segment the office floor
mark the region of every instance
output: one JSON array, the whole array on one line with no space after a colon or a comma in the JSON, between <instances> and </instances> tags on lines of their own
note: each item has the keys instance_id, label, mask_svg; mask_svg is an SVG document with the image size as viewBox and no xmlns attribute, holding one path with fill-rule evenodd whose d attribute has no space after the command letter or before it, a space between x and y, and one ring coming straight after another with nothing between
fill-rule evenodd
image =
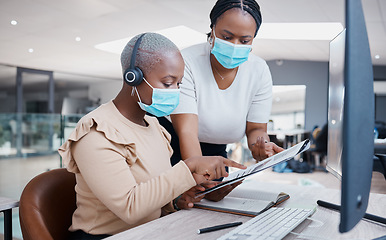
<instances>
[{"instance_id":1,"label":"office floor","mask_svg":"<svg viewBox=\"0 0 386 240\"><path fill-rule=\"evenodd\" d=\"M0 196L17 199L19 199L24 186L35 176L44 171L60 167L60 160L59 155L54 155L25 158L0 159ZM321 171L315 171L312 173L281 173L273 172L270 168L252 176L256 180L264 182L309 186L325 188L340 189L340 181L331 174ZM371 192L377 193L386 194L386 181L382 174L378 172L373 172ZM14 239L22 239L21 234L18 216L18 209L13 210L13 233ZM3 240L3 217L1 214L0 219L0 240Z\"/></svg>"},{"instance_id":2,"label":"office floor","mask_svg":"<svg viewBox=\"0 0 386 240\"><path fill-rule=\"evenodd\" d=\"M56 155L41 156L37 157L21 158L0 159L0 196L15 199L19 199L22 192L27 182L35 176L49 169L52 169L60 167L60 160L59 155L55 154ZM18 208L13 210L12 218L13 228L13 233L14 239L22 239L22 236L19 223L18 212ZM4 226L4 219L3 214L0 214L0 240L3 240Z\"/></svg>"}]
</instances>

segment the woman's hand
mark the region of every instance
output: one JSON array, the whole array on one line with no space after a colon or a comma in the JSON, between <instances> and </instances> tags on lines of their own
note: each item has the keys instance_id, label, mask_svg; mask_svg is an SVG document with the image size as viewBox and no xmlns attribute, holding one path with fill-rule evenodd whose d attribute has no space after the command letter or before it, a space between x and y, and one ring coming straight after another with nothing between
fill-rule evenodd
<instances>
[{"instance_id":1,"label":"woman's hand","mask_svg":"<svg viewBox=\"0 0 386 240\"><path fill-rule=\"evenodd\" d=\"M200 184L209 180L212 180L228 176L228 173L226 171L225 166L238 168L242 169L246 169L246 166L220 156L204 156L202 157L192 157L184 160L185 163L193 174L193 176L197 184Z\"/></svg>"},{"instance_id":2,"label":"woman's hand","mask_svg":"<svg viewBox=\"0 0 386 240\"><path fill-rule=\"evenodd\" d=\"M284 149L278 146L274 143L272 142L268 142L262 137L257 137L256 143L252 144L251 150L253 158L257 161L260 161L264 159L272 156L284 150Z\"/></svg>"},{"instance_id":3,"label":"woman's hand","mask_svg":"<svg viewBox=\"0 0 386 240\"><path fill-rule=\"evenodd\" d=\"M193 204L202 200L201 199L205 196L202 196L195 198L196 194L201 191L204 191L205 189L206 188L200 185L195 185L197 186L193 187L181 195L181 197L177 200L176 204L179 209L191 208L195 205Z\"/></svg>"},{"instance_id":4,"label":"woman's hand","mask_svg":"<svg viewBox=\"0 0 386 240\"><path fill-rule=\"evenodd\" d=\"M188 208L192 208L196 202L200 202L204 197L209 200L213 201L217 201L216 202L221 200L227 195L236 187L243 182L241 181L228 185L217 190L202 196L195 198L195 197L197 193L205 190L205 189L213 187L221 183L222 182L216 181L209 181L207 182L196 186L183 193L176 203L178 208L181 209Z\"/></svg>"},{"instance_id":5,"label":"woman's hand","mask_svg":"<svg viewBox=\"0 0 386 240\"><path fill-rule=\"evenodd\" d=\"M243 182L241 181L234 183L223 187L219 189L209 193L205 195L205 198L212 201L216 201L216 202L221 200L226 196L235 188ZM209 186L203 185L207 188L215 186L218 184L222 183L218 181L213 181L209 182L214 184L215 185Z\"/></svg>"}]
</instances>

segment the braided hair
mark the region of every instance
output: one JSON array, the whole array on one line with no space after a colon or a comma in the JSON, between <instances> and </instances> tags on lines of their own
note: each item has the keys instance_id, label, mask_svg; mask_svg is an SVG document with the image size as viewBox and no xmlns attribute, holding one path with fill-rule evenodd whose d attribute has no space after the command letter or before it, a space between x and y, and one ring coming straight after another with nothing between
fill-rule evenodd
<instances>
[{"instance_id":1,"label":"braided hair","mask_svg":"<svg viewBox=\"0 0 386 240\"><path fill-rule=\"evenodd\" d=\"M212 9L209 16L211 21L210 28L212 29L221 15L228 10L234 8L239 8L249 13L254 19L256 23L257 27L256 31L254 36L256 36L258 30L262 22L262 16L260 11L260 7L256 1L254 0L218 0L215 5ZM210 34L209 32L208 37Z\"/></svg>"}]
</instances>

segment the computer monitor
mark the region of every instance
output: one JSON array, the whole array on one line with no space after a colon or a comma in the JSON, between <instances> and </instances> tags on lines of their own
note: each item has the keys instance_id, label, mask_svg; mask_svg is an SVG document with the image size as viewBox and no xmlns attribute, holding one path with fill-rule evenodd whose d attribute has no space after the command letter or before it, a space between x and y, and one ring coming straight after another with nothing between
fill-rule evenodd
<instances>
[{"instance_id":1,"label":"computer monitor","mask_svg":"<svg viewBox=\"0 0 386 240\"><path fill-rule=\"evenodd\" d=\"M372 64L368 39L362 7L361 0L345 0L346 16L346 29L330 42L329 81L328 147L327 162L327 169L341 180L341 199L339 232L346 232L352 229L362 218L366 212L371 184L374 147L374 97Z\"/></svg>"}]
</instances>

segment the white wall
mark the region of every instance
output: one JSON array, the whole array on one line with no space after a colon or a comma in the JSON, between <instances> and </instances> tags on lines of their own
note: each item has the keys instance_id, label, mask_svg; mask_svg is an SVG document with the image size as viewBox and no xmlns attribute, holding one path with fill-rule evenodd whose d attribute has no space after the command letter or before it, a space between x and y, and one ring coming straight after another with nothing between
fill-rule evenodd
<instances>
[{"instance_id":1,"label":"white wall","mask_svg":"<svg viewBox=\"0 0 386 240\"><path fill-rule=\"evenodd\" d=\"M312 130L315 125L322 126L327 122L328 117L327 112L328 104L328 62L296 61L284 60L282 65L276 64L276 61L268 61L267 63L270 68L274 85L306 85L305 110L305 130Z\"/></svg>"},{"instance_id":2,"label":"white wall","mask_svg":"<svg viewBox=\"0 0 386 240\"><path fill-rule=\"evenodd\" d=\"M99 99L101 104L105 103L113 99L118 93L121 89L122 87L123 81L118 81L112 80L107 82L90 84L88 96L90 100L95 101Z\"/></svg>"}]
</instances>

